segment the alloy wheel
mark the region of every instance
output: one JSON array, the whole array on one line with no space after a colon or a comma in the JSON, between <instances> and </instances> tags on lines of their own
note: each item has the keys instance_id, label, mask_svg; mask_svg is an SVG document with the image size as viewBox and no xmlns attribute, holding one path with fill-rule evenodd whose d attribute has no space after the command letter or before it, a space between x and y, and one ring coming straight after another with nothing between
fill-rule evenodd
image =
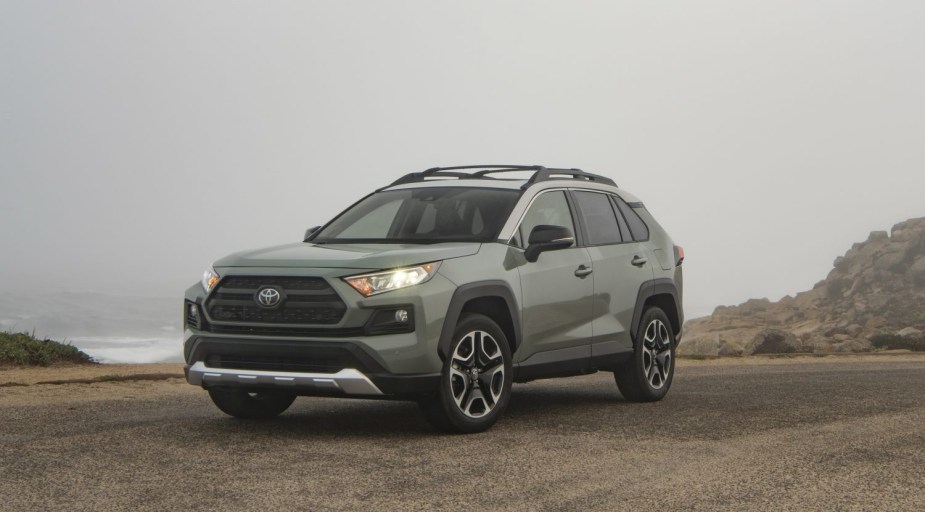
<instances>
[{"instance_id":1,"label":"alloy wheel","mask_svg":"<svg viewBox=\"0 0 925 512\"><path fill-rule=\"evenodd\" d=\"M505 368L502 350L495 338L485 331L473 331L464 335L453 353L448 376L452 396L456 405L463 414L471 418L480 418L491 412L501 398L505 377Z\"/></svg>"},{"instance_id":2,"label":"alloy wheel","mask_svg":"<svg viewBox=\"0 0 925 512\"><path fill-rule=\"evenodd\" d=\"M642 362L644 375L652 389L660 389L667 383L672 366L671 340L668 328L660 319L653 319L646 328L642 345Z\"/></svg>"}]
</instances>

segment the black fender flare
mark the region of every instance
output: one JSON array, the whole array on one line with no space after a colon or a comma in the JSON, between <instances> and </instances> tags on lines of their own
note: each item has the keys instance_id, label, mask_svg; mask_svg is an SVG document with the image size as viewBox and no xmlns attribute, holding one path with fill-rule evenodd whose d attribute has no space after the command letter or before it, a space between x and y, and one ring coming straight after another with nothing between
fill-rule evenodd
<instances>
[{"instance_id":1,"label":"black fender flare","mask_svg":"<svg viewBox=\"0 0 925 512\"><path fill-rule=\"evenodd\" d=\"M680 293L674 281L668 278L660 278L644 282L640 287L637 296L631 328L631 338L635 341L637 332L641 326L640 324L645 304L650 298L659 295L669 295L673 298L678 317L677 317L679 329L683 324L683 311L681 306Z\"/></svg>"},{"instance_id":2,"label":"black fender flare","mask_svg":"<svg viewBox=\"0 0 925 512\"><path fill-rule=\"evenodd\" d=\"M499 280L489 280L465 284L458 287L452 297L446 314L438 343L438 353L442 361L448 356L454 332L463 308L468 301L483 297L499 297L506 303L512 321L514 334L513 347L515 352L522 340L521 331L521 324L519 308L514 293L507 282Z\"/></svg>"}]
</instances>

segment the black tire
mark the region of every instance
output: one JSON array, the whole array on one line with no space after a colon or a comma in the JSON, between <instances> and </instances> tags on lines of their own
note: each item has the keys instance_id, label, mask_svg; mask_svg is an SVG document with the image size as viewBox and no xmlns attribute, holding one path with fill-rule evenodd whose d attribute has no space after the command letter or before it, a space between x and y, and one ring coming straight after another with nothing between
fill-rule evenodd
<instances>
[{"instance_id":1,"label":"black tire","mask_svg":"<svg viewBox=\"0 0 925 512\"><path fill-rule=\"evenodd\" d=\"M644 311L634 342L634 352L631 358L614 370L614 376L621 394L628 400L634 402L651 402L661 400L667 393L673 380L675 361L675 336L667 315L659 307L650 307Z\"/></svg>"},{"instance_id":2,"label":"black tire","mask_svg":"<svg viewBox=\"0 0 925 512\"><path fill-rule=\"evenodd\" d=\"M452 433L475 433L487 430L501 417L509 401L513 382L511 350L505 335L499 326L487 316L476 314L464 314L457 325L447 358L444 362L437 393L418 402L428 421L439 430Z\"/></svg>"},{"instance_id":3,"label":"black tire","mask_svg":"<svg viewBox=\"0 0 925 512\"><path fill-rule=\"evenodd\" d=\"M225 413L236 418L255 419L266 419L275 418L289 408L297 396L293 392L271 390L251 390L240 388L231 388L217 387L208 389L209 395L216 406Z\"/></svg>"}]
</instances>

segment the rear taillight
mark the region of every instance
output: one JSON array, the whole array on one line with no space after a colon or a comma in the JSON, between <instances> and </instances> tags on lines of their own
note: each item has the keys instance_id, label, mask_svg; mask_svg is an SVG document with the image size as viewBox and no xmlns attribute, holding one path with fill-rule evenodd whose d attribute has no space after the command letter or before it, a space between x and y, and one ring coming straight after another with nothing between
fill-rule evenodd
<instances>
[{"instance_id":1,"label":"rear taillight","mask_svg":"<svg viewBox=\"0 0 925 512\"><path fill-rule=\"evenodd\" d=\"M683 247L676 245L674 247L674 251L676 266L680 266L684 261L685 255Z\"/></svg>"}]
</instances>

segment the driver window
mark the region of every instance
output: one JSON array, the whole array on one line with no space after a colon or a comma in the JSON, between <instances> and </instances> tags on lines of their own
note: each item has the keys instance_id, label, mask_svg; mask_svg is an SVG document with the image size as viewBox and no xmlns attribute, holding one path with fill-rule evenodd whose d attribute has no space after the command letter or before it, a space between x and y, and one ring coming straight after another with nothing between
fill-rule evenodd
<instances>
[{"instance_id":1,"label":"driver window","mask_svg":"<svg viewBox=\"0 0 925 512\"><path fill-rule=\"evenodd\" d=\"M568 203L564 191L552 191L540 194L533 202L523 219L512 240L512 244L517 247L525 248L528 242L530 233L536 225L552 225L565 227L575 233L574 225Z\"/></svg>"}]
</instances>

